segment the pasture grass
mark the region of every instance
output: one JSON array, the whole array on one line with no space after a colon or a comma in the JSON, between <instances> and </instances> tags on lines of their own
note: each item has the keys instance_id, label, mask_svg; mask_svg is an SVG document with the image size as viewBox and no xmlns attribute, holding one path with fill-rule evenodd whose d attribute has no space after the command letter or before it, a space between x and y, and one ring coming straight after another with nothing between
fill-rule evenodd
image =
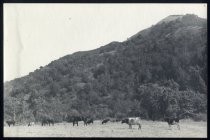
<instances>
[{"instance_id":1,"label":"pasture grass","mask_svg":"<svg viewBox=\"0 0 210 140\"><path fill-rule=\"evenodd\" d=\"M67 123L65 122L61 123L57 123L53 126L41 126L41 124L37 124L33 126L28 127L27 125L11 126L12 127L4 126L4 137L207 137L207 122L203 121L197 122L190 120L181 120L180 122L180 126L181 130L178 130L177 126L173 125L171 131L169 128L167 123L166 122L154 121L155 122L151 121L142 120L142 129L138 131L138 126L133 126L133 128L129 130L129 126L126 124L121 124L121 122L109 122L106 124L101 125L101 121L94 121L94 124L91 124L87 126L84 126L83 122L79 122L79 126L75 126L73 127L72 123Z\"/></svg>"}]
</instances>

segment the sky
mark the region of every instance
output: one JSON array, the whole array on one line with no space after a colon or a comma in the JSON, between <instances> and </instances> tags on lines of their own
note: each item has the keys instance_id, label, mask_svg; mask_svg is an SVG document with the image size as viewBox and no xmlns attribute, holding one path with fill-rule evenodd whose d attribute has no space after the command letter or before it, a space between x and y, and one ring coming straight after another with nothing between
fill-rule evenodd
<instances>
[{"instance_id":1,"label":"sky","mask_svg":"<svg viewBox=\"0 0 210 140\"><path fill-rule=\"evenodd\" d=\"M79 51L83 51L95 49L105 45L113 41L123 41L140 31L146 28L150 27L169 15L195 14L203 18L207 18L207 4L17 4L7 3L3 5L4 31L4 82L27 75L40 67L48 64L52 61L60 58L66 55Z\"/></svg>"}]
</instances>

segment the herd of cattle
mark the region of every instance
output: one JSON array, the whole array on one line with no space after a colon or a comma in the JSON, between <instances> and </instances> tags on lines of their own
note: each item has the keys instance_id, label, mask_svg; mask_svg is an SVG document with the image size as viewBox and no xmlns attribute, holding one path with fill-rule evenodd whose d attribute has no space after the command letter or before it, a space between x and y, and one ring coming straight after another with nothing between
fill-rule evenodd
<instances>
[{"instance_id":1,"label":"herd of cattle","mask_svg":"<svg viewBox=\"0 0 210 140\"><path fill-rule=\"evenodd\" d=\"M128 124L130 129L132 129L132 125L137 125L139 126L138 129L141 129L141 121L140 117L129 117L131 118L120 119L122 120L118 119L106 119L102 120L101 125L102 123L102 125L107 123L108 122L120 122L120 120L122 124L124 123ZM67 122L72 122L74 127L74 125L77 125L78 127L78 123L79 121L83 121L85 126L86 126L94 122L93 118L84 117L74 116L73 117L69 117ZM177 127L180 131L179 120L181 119L177 118L172 118L166 117L165 116L164 121L168 123L170 129L171 129L171 125L177 125ZM42 119L41 124L42 126L49 125L47 126L54 125L55 121L53 119L45 118L46 119ZM15 121L13 120L9 120L11 121L6 121L6 122L10 128L11 125L15 126ZM28 126L31 126L35 124L35 122L30 122L29 121Z\"/></svg>"}]
</instances>

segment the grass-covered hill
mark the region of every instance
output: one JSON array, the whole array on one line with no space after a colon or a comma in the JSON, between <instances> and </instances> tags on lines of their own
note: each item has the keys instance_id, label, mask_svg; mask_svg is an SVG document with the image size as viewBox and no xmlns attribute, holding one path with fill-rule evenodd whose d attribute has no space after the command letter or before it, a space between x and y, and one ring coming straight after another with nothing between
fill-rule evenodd
<instances>
[{"instance_id":1,"label":"grass-covered hill","mask_svg":"<svg viewBox=\"0 0 210 140\"><path fill-rule=\"evenodd\" d=\"M16 121L39 120L44 116L50 117L58 121L63 121L66 115L90 115L95 118L115 117L138 116L147 119L161 119L164 115L173 112L180 114L186 112L197 114L207 113L207 20L194 15L186 14L188 15L172 15L167 17L151 27L137 33L123 42L112 42L95 50L80 52L65 56L52 62L46 66L40 68L26 76L4 83L4 119L15 118Z\"/></svg>"}]
</instances>

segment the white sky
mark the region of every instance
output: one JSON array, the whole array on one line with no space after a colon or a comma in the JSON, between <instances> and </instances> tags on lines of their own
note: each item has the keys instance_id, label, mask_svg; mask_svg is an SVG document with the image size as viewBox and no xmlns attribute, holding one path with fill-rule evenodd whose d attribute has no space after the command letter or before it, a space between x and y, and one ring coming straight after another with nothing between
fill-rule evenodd
<instances>
[{"instance_id":1,"label":"white sky","mask_svg":"<svg viewBox=\"0 0 210 140\"><path fill-rule=\"evenodd\" d=\"M153 25L169 15L180 14L195 14L200 17L207 18L207 4L4 4L4 78L4 82L15 78L24 76L33 71L41 66L45 66L54 60L69 54L79 51L91 50L107 44L113 41L123 41L140 31Z\"/></svg>"}]
</instances>

